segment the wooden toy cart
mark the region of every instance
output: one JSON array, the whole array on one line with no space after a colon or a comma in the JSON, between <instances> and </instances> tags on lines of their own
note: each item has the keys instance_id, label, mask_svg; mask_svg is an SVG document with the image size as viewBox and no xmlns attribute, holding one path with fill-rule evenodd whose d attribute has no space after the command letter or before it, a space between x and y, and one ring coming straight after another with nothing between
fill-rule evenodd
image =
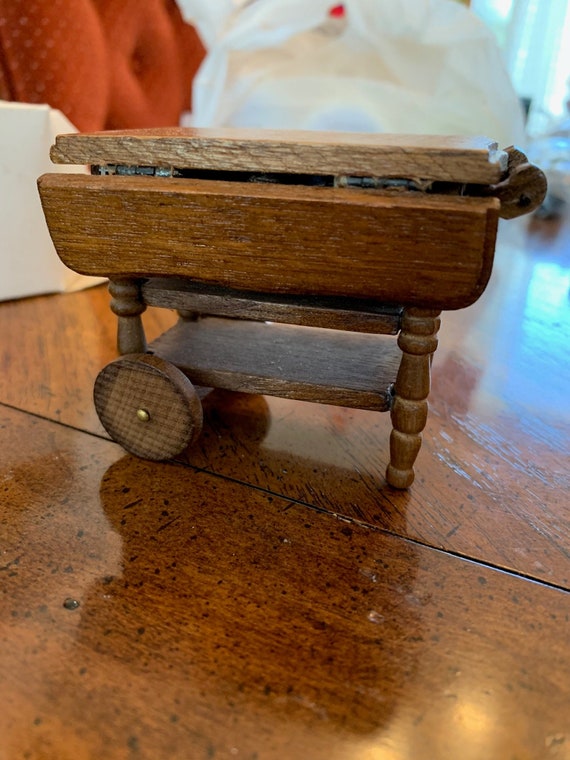
<instances>
[{"instance_id":1,"label":"wooden toy cart","mask_svg":"<svg viewBox=\"0 0 570 760\"><path fill-rule=\"evenodd\" d=\"M59 136L52 150L53 162L92 165L92 174L46 174L38 182L48 227L61 260L76 272L110 278L111 308L118 317L119 358L101 371L94 386L95 405L104 428L130 453L158 461L176 456L200 434L202 407L192 384L391 412L392 426L387 482L394 488L409 487L426 420L432 356L436 350L440 310L464 308L481 296L491 274L498 218L526 213L541 203L545 192L544 176L515 148L502 152L488 139L316 133L191 130L174 129ZM178 309L179 322L147 347L140 315L148 305Z\"/></svg>"}]
</instances>

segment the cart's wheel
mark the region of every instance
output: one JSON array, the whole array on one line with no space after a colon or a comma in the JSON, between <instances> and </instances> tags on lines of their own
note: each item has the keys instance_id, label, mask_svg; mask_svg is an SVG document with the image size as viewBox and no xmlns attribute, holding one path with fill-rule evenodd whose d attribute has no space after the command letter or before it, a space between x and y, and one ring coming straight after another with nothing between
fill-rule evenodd
<instances>
[{"instance_id":1,"label":"cart's wheel","mask_svg":"<svg viewBox=\"0 0 570 760\"><path fill-rule=\"evenodd\" d=\"M94 395L95 406L101 423L112 438L129 452L142 458L158 461L170 459L181 452L197 438L202 429L202 406L191 382L178 368L156 356L148 354L128 354L109 364L100 372L95 382Z\"/></svg>"}]
</instances>

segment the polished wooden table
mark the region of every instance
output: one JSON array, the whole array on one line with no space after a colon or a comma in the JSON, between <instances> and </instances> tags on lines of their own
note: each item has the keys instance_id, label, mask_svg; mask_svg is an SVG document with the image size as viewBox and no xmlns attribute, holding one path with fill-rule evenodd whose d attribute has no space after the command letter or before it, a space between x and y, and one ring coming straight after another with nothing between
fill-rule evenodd
<instances>
[{"instance_id":1,"label":"polished wooden table","mask_svg":"<svg viewBox=\"0 0 570 760\"><path fill-rule=\"evenodd\" d=\"M520 221L502 229L491 285L475 307L446 315L434 370L431 410L414 486L408 493L389 490L380 474L388 460L386 415L288 400L217 392L204 398L205 429L198 445L173 464L154 464L129 457L103 433L91 404L96 372L115 355L115 327L105 288L1 304L0 445L0 760L110 758L288 760L531 760L570 757L570 568L569 441L570 237L566 226ZM144 315L151 339L175 319L167 311Z\"/></svg>"}]
</instances>

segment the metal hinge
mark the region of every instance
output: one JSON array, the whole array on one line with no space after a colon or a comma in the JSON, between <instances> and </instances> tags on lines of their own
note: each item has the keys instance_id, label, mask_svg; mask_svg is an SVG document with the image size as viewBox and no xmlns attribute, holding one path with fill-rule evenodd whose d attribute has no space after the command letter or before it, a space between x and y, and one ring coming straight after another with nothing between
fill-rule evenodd
<instances>
[{"instance_id":1,"label":"metal hinge","mask_svg":"<svg viewBox=\"0 0 570 760\"><path fill-rule=\"evenodd\" d=\"M334 177L334 186L344 188L357 188L370 189L391 190L414 191L427 192L430 188L433 182L425 180L400 178L392 178L368 176L352 176L342 175Z\"/></svg>"},{"instance_id":2,"label":"metal hinge","mask_svg":"<svg viewBox=\"0 0 570 760\"><path fill-rule=\"evenodd\" d=\"M545 176L537 167L529 163L525 154L512 146L504 151L509 163L499 183L492 185L481 185L427 180L419 178L409 178L339 175L307 175L299 174L181 169L170 166L146 166L115 164L92 165L91 172L96 175L135 176L221 180L225 181L267 183L294 185L366 189L390 192L419 192L436 194L481 197L497 197L501 203L499 215L504 218L513 218L536 209L543 202L547 187Z\"/></svg>"},{"instance_id":3,"label":"metal hinge","mask_svg":"<svg viewBox=\"0 0 570 760\"><path fill-rule=\"evenodd\" d=\"M144 166L113 164L105 164L101 165L93 165L90 172L94 175L140 176L173 177L177 177L182 176L181 172L177 169L173 167L164 167Z\"/></svg>"}]
</instances>

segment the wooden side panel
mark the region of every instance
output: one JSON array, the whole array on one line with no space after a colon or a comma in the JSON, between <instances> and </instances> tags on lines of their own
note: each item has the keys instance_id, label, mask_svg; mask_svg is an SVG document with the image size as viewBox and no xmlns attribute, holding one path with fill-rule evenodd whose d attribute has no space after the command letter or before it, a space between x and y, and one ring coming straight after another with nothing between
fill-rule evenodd
<instances>
[{"instance_id":1,"label":"wooden side panel","mask_svg":"<svg viewBox=\"0 0 570 760\"><path fill-rule=\"evenodd\" d=\"M384 302L448 309L463 307L477 299L489 279L493 258L499 203L495 198L483 199L425 195L418 193L379 193L370 191L209 181L75 175L44 175L38 183L51 236L61 259L76 272L113 277L177 276L226 287L272 293L369 298Z\"/></svg>"},{"instance_id":2,"label":"wooden side panel","mask_svg":"<svg viewBox=\"0 0 570 760\"><path fill-rule=\"evenodd\" d=\"M395 307L375 307L367 301L350 301L346 299L320 299L315 297L279 296L217 288L175 278L152 278L144 282L141 289L143 301L147 305L173 309L192 314L204 314L258 321L269 321L297 325L367 333L396 335L400 328L402 309Z\"/></svg>"},{"instance_id":3,"label":"wooden side panel","mask_svg":"<svg viewBox=\"0 0 570 760\"><path fill-rule=\"evenodd\" d=\"M498 182L506 167L507 155L497 149L497 143L485 137L385 134L357 134L328 132L233 129L199 129L167 128L121 132L87 133L58 136L50 154L55 163L84 164L123 164L234 171L336 174L413 178L457 182L492 184Z\"/></svg>"}]
</instances>

